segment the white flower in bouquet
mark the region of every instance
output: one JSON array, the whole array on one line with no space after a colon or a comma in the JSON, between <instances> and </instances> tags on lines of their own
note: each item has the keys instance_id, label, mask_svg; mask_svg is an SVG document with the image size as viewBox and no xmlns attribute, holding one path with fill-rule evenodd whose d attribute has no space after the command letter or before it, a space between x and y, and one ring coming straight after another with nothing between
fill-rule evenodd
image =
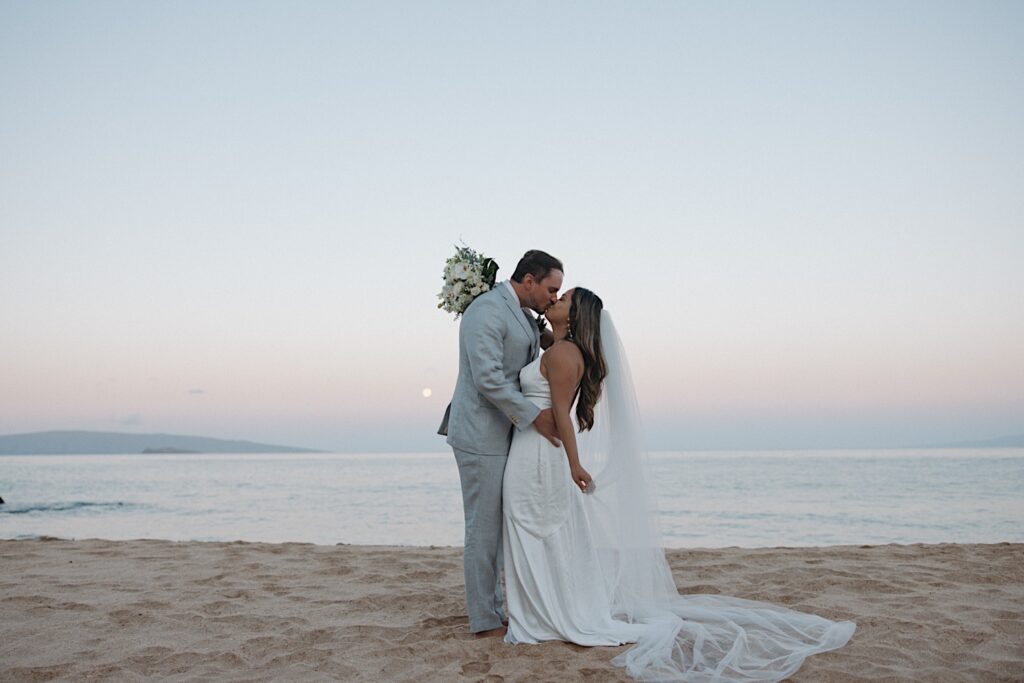
<instances>
[{"instance_id":1,"label":"white flower in bouquet","mask_svg":"<svg viewBox=\"0 0 1024 683\"><path fill-rule=\"evenodd\" d=\"M494 287L498 265L494 260L481 254L466 246L456 246L456 253L446 261L443 277L444 285L438 296L439 301L438 308L454 314L456 319L460 317L476 297Z\"/></svg>"}]
</instances>

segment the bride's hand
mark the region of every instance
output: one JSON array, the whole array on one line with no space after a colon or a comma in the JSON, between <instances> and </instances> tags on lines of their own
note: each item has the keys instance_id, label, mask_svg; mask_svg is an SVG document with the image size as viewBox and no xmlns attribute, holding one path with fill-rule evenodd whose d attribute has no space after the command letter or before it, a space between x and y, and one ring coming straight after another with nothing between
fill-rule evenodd
<instances>
[{"instance_id":1,"label":"bride's hand","mask_svg":"<svg viewBox=\"0 0 1024 683\"><path fill-rule=\"evenodd\" d=\"M579 466L571 469L574 484L578 486L584 493L593 480L591 476L582 466Z\"/></svg>"}]
</instances>

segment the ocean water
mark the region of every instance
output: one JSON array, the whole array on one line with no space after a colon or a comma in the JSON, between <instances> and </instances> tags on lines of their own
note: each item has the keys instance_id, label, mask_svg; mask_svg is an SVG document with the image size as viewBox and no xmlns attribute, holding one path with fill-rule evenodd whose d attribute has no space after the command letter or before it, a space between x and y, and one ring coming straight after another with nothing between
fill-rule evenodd
<instances>
[{"instance_id":1,"label":"ocean water","mask_svg":"<svg viewBox=\"0 0 1024 683\"><path fill-rule=\"evenodd\" d=\"M0 538L56 537L121 539L228 540L396 545L462 545L463 524L458 474L451 453L427 454L279 454L0 456ZM1024 542L1024 449L948 450L877 450L654 453L651 457L666 547L748 547L957 542L961 543Z\"/></svg>"}]
</instances>

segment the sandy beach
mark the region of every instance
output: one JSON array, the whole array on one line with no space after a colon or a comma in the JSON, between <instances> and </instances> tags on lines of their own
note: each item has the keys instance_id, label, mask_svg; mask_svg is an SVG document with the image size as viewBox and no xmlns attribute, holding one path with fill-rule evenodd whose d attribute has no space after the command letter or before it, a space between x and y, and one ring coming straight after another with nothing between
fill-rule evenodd
<instances>
[{"instance_id":1,"label":"sandy beach","mask_svg":"<svg viewBox=\"0 0 1024 683\"><path fill-rule=\"evenodd\" d=\"M468 635L463 602L460 548L197 542L40 539L0 541L0 681L170 680L175 681L365 680L382 681L627 681L622 672L608 663L620 648L586 648L560 643L516 647ZM846 648L810 658L792 681L1024 681L1024 543L983 545L903 545L796 548L672 550L668 554L678 588L685 593L719 593L774 602L832 618L855 620L859 628Z\"/></svg>"}]
</instances>

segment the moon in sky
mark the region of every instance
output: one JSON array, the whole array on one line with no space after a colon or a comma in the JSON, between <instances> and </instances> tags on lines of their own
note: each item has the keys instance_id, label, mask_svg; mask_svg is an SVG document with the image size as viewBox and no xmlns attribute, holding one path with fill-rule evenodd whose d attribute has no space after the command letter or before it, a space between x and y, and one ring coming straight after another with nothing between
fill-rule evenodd
<instances>
[{"instance_id":1,"label":"moon in sky","mask_svg":"<svg viewBox=\"0 0 1024 683\"><path fill-rule=\"evenodd\" d=\"M432 394L432 390L429 388L424 388L422 391L422 396L425 398L429 398Z\"/></svg>"}]
</instances>

